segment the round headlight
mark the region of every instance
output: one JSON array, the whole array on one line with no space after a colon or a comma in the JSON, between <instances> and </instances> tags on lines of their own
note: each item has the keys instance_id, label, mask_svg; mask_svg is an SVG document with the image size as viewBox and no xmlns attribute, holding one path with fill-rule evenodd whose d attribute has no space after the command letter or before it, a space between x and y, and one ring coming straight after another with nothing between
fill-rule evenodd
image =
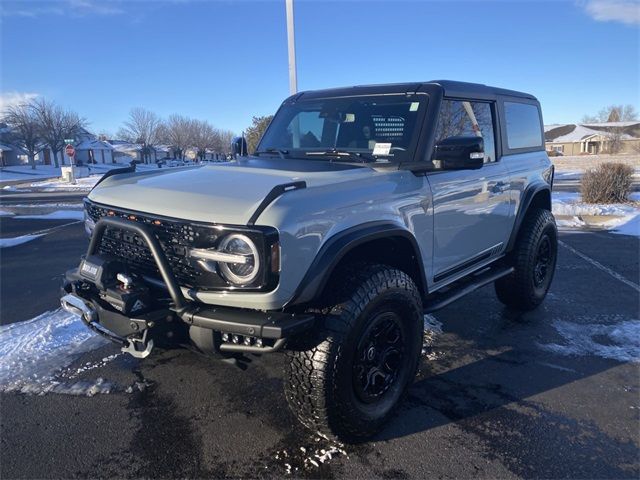
<instances>
[{"instance_id":1,"label":"round headlight","mask_svg":"<svg viewBox=\"0 0 640 480\"><path fill-rule=\"evenodd\" d=\"M239 234L233 234L224 238L219 247L219 251L231 254L244 256L245 263L219 262L219 268L223 276L230 282L237 285L245 285L250 283L257 277L260 267L260 260L257 248L254 243L247 236Z\"/></svg>"}]
</instances>

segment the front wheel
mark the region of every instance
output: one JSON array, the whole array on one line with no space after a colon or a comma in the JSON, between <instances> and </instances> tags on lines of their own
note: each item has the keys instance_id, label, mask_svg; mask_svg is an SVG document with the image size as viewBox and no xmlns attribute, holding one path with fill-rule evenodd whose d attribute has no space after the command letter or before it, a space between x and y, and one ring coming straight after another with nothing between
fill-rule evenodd
<instances>
[{"instance_id":1,"label":"front wheel","mask_svg":"<svg viewBox=\"0 0 640 480\"><path fill-rule=\"evenodd\" d=\"M535 309L544 299L553 279L557 258L557 230L554 217L549 210L538 209L529 213L519 233L515 246L508 259L515 269L513 273L496 281L495 288L499 300L509 307L525 311Z\"/></svg>"},{"instance_id":2,"label":"front wheel","mask_svg":"<svg viewBox=\"0 0 640 480\"><path fill-rule=\"evenodd\" d=\"M379 430L392 414L415 375L420 353L423 323L421 296L412 279L404 272L381 265L368 265L347 276L343 285L338 291L344 292L343 297L333 308L313 337L288 351L285 375L285 395L291 408L303 425L326 436L348 441L359 441L371 436Z\"/></svg>"}]
</instances>

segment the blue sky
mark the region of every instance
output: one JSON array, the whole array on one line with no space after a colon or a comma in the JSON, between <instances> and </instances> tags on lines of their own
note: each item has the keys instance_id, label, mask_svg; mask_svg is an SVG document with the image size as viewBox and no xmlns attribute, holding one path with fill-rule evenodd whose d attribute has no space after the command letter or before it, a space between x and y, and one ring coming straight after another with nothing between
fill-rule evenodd
<instances>
[{"instance_id":1,"label":"blue sky","mask_svg":"<svg viewBox=\"0 0 640 480\"><path fill-rule=\"evenodd\" d=\"M250 123L252 115L272 114L288 93L288 74L284 0L262 1L136 1L80 0L18 1L2 0L0 92L4 103L41 94L79 112L90 121L91 130L115 132L127 116L130 107L143 106L163 116L177 113L208 120L216 126L239 132ZM610 104L634 104L639 111L640 5L637 0L523 1L314 1L295 0L299 90L358 84L396 82L446 78L483 83L534 93L542 102L545 123L573 122Z\"/></svg>"}]
</instances>

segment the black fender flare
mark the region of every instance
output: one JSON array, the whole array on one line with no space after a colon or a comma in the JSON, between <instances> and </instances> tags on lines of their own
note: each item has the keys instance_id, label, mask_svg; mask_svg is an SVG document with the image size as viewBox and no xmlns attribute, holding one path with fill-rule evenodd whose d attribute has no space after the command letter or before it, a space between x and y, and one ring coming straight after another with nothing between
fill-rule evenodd
<instances>
[{"instance_id":1,"label":"black fender flare","mask_svg":"<svg viewBox=\"0 0 640 480\"><path fill-rule=\"evenodd\" d=\"M418 263L421 283L420 287L424 296L427 289L427 281L423 265L421 252L416 239L412 232L396 224L389 222L370 222L349 228L337 233L324 242L291 299L286 303L285 307L307 303L315 298L319 293L323 291L328 281L335 269L350 251L367 242L384 238L400 237L409 241L413 249L412 253Z\"/></svg>"},{"instance_id":2,"label":"black fender flare","mask_svg":"<svg viewBox=\"0 0 640 480\"><path fill-rule=\"evenodd\" d=\"M528 185L523 194L515 220L513 229L508 242L506 251L508 252L512 250L515 245L519 231L530 207L534 199L540 192L544 192L548 193L549 202L543 206L547 207L551 212L551 189L550 185L542 181L539 181Z\"/></svg>"}]
</instances>

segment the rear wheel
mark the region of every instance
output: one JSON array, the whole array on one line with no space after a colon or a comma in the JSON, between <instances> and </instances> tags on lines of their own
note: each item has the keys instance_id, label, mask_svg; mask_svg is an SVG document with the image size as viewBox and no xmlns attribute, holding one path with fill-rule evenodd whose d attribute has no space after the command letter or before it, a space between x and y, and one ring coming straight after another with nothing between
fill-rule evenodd
<instances>
[{"instance_id":1,"label":"rear wheel","mask_svg":"<svg viewBox=\"0 0 640 480\"><path fill-rule=\"evenodd\" d=\"M292 410L303 424L314 432L348 441L362 440L376 433L392 414L415 375L420 353L423 323L421 298L417 287L408 275L398 270L380 265L368 265L347 276L342 287L343 298L332 307L324 322L309 339L300 341L288 351L285 375L285 395Z\"/></svg>"},{"instance_id":2,"label":"rear wheel","mask_svg":"<svg viewBox=\"0 0 640 480\"><path fill-rule=\"evenodd\" d=\"M521 310L531 310L537 307L544 299L553 279L557 257L557 230L554 217L549 210L537 209L529 213L521 229L515 246L509 257L509 261L515 269L513 273L496 281L495 288L499 300L509 307Z\"/></svg>"}]
</instances>

